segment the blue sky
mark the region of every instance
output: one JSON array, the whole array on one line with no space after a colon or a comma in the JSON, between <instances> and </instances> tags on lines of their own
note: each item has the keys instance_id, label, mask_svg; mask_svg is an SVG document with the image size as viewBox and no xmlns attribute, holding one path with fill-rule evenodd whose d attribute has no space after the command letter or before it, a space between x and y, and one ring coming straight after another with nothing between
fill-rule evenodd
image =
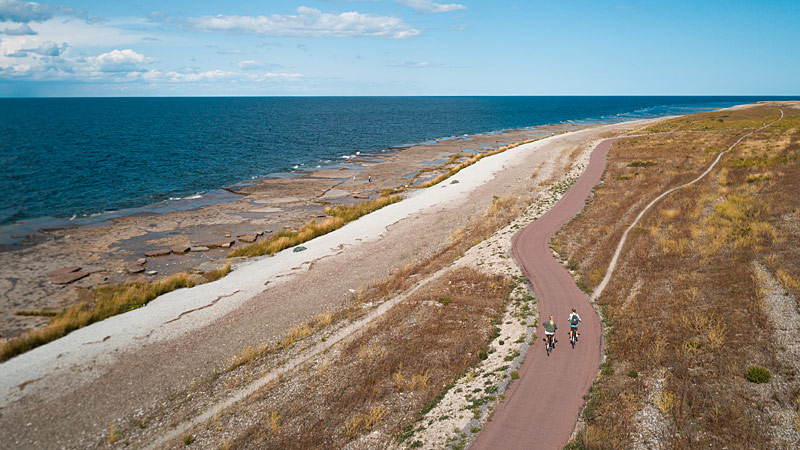
<instances>
[{"instance_id":1,"label":"blue sky","mask_svg":"<svg viewBox=\"0 0 800 450\"><path fill-rule=\"evenodd\" d=\"M35 3L17 0L0 0L0 97L41 96L398 95L800 95L800 2L796 0L757 1L509 0L479 1L384 0L270 1L120 1L58 0Z\"/></svg>"}]
</instances>

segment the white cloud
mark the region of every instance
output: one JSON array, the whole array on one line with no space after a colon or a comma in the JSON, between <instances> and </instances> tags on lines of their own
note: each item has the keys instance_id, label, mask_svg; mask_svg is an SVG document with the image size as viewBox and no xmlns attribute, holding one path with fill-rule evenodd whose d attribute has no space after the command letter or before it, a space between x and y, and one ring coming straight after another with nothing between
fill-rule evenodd
<instances>
[{"instance_id":1,"label":"white cloud","mask_svg":"<svg viewBox=\"0 0 800 450\"><path fill-rule=\"evenodd\" d=\"M425 13L438 13L449 12L468 9L463 5L454 3L448 4L443 4L435 3L431 0L397 0L398 3L409 7L418 12Z\"/></svg>"},{"instance_id":2,"label":"white cloud","mask_svg":"<svg viewBox=\"0 0 800 450\"><path fill-rule=\"evenodd\" d=\"M243 70L256 70L264 67L264 64L256 61L254 60L246 60L238 63L238 67Z\"/></svg>"},{"instance_id":3,"label":"white cloud","mask_svg":"<svg viewBox=\"0 0 800 450\"><path fill-rule=\"evenodd\" d=\"M17 58L22 58L27 57L31 54L34 54L47 57L55 57L60 55L65 52L69 45L65 43L59 45L52 41L44 41L42 44L35 48L27 48L21 49L15 52L9 53L6 56Z\"/></svg>"},{"instance_id":4,"label":"white cloud","mask_svg":"<svg viewBox=\"0 0 800 450\"><path fill-rule=\"evenodd\" d=\"M362 36L397 38L406 38L418 35L420 31L411 27L401 19L396 17L347 12L337 14L325 13L316 9L302 6L296 9L297 15L241 16L233 16L223 15L189 18L184 21L193 29L208 32L244 33L275 36L351 37Z\"/></svg>"},{"instance_id":5,"label":"white cloud","mask_svg":"<svg viewBox=\"0 0 800 450\"><path fill-rule=\"evenodd\" d=\"M29 25L25 24L21 24L15 28L5 28L4 31L5 34L11 36L37 35L38 33L32 29L31 29Z\"/></svg>"},{"instance_id":6,"label":"white cloud","mask_svg":"<svg viewBox=\"0 0 800 450\"><path fill-rule=\"evenodd\" d=\"M153 59L140 54L130 49L119 50L115 49L110 52L102 54L96 57L87 58L88 62L94 70L101 72L144 72L142 65L153 61Z\"/></svg>"},{"instance_id":7,"label":"white cloud","mask_svg":"<svg viewBox=\"0 0 800 450\"><path fill-rule=\"evenodd\" d=\"M418 62L410 62L406 61L408 62L390 64L391 67L399 67L413 69L425 68L432 67L430 63L426 61Z\"/></svg>"},{"instance_id":8,"label":"white cloud","mask_svg":"<svg viewBox=\"0 0 800 450\"><path fill-rule=\"evenodd\" d=\"M39 22L43 22L57 16L71 16L83 19L90 23L102 21L102 19L91 17L85 12L64 6L42 4L34 2L26 2L18 0L0 0L0 21L9 21L18 23Z\"/></svg>"}]
</instances>

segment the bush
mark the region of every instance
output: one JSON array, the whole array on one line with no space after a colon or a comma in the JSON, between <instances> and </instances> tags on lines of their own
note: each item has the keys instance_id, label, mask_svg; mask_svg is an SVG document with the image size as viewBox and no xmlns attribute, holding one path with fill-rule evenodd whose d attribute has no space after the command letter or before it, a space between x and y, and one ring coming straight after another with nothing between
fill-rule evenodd
<instances>
[{"instance_id":1,"label":"bush","mask_svg":"<svg viewBox=\"0 0 800 450\"><path fill-rule=\"evenodd\" d=\"M771 378L771 372L767 369L758 365L754 365L749 367L746 373L745 378L749 381L755 383L764 383L768 382Z\"/></svg>"}]
</instances>

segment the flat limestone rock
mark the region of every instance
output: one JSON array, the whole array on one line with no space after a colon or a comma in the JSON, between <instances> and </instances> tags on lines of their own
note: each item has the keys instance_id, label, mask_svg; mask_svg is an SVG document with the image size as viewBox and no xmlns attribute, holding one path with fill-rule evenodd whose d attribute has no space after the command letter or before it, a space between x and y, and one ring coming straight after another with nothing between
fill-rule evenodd
<instances>
[{"instance_id":1,"label":"flat limestone rock","mask_svg":"<svg viewBox=\"0 0 800 450\"><path fill-rule=\"evenodd\" d=\"M209 250L209 247L203 246L194 246L190 247L190 249L191 252L204 252Z\"/></svg>"},{"instance_id":2,"label":"flat limestone rock","mask_svg":"<svg viewBox=\"0 0 800 450\"><path fill-rule=\"evenodd\" d=\"M201 243L200 246L211 248L228 248L232 246L235 242L234 240L229 240L224 240L211 242Z\"/></svg>"},{"instance_id":3,"label":"flat limestone rock","mask_svg":"<svg viewBox=\"0 0 800 450\"><path fill-rule=\"evenodd\" d=\"M250 243L255 242L258 236L258 234L246 234L248 235L244 235L238 236L238 240L245 243Z\"/></svg>"},{"instance_id":4,"label":"flat limestone rock","mask_svg":"<svg viewBox=\"0 0 800 450\"><path fill-rule=\"evenodd\" d=\"M151 270L146 272L146 274L149 276L153 276L157 274L158 274L158 272L154 270Z\"/></svg>"},{"instance_id":5,"label":"flat limestone rock","mask_svg":"<svg viewBox=\"0 0 800 450\"><path fill-rule=\"evenodd\" d=\"M140 258L137 260L138 264L142 265L146 264L146 261L148 261L144 258Z\"/></svg>"},{"instance_id":6,"label":"flat limestone rock","mask_svg":"<svg viewBox=\"0 0 800 450\"><path fill-rule=\"evenodd\" d=\"M65 273L57 276L51 276L51 281L53 284L62 285L68 284L81 279L89 275L89 273L82 270L77 271Z\"/></svg>"},{"instance_id":7,"label":"flat limestone rock","mask_svg":"<svg viewBox=\"0 0 800 450\"><path fill-rule=\"evenodd\" d=\"M145 269L143 265L136 263L131 263L126 266L126 270L130 273L133 274L140 273L144 272Z\"/></svg>"},{"instance_id":8,"label":"flat limestone rock","mask_svg":"<svg viewBox=\"0 0 800 450\"><path fill-rule=\"evenodd\" d=\"M80 266L70 266L72 267L68 267L60 269L55 270L49 273L49 276L54 277L62 276L70 273L77 272L82 269L81 268Z\"/></svg>"},{"instance_id":9,"label":"flat limestone rock","mask_svg":"<svg viewBox=\"0 0 800 450\"><path fill-rule=\"evenodd\" d=\"M281 208L273 207L266 207L262 208L257 208L248 210L248 212L255 213L273 213L280 212L284 209Z\"/></svg>"},{"instance_id":10,"label":"flat limestone rock","mask_svg":"<svg viewBox=\"0 0 800 450\"><path fill-rule=\"evenodd\" d=\"M368 195L360 194L357 194L353 195L353 198L358 199L368 199L369 197Z\"/></svg>"},{"instance_id":11,"label":"flat limestone rock","mask_svg":"<svg viewBox=\"0 0 800 450\"><path fill-rule=\"evenodd\" d=\"M168 248L163 248L165 249L160 249L143 252L146 257L152 257L165 256L170 254L171 252L172 251Z\"/></svg>"},{"instance_id":12,"label":"flat limestone rock","mask_svg":"<svg viewBox=\"0 0 800 450\"><path fill-rule=\"evenodd\" d=\"M184 254L190 251L191 247L187 246L175 246L170 249L173 254Z\"/></svg>"}]
</instances>

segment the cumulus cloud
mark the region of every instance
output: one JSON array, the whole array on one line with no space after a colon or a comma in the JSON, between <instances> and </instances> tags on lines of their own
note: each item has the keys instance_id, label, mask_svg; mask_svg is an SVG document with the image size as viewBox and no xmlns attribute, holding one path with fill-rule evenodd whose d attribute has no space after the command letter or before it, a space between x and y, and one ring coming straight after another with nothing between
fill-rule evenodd
<instances>
[{"instance_id":1,"label":"cumulus cloud","mask_svg":"<svg viewBox=\"0 0 800 450\"><path fill-rule=\"evenodd\" d=\"M5 34L11 36L37 35L38 33L32 29L31 29L29 25L25 24L21 24L15 28L5 28L4 31Z\"/></svg>"},{"instance_id":2,"label":"cumulus cloud","mask_svg":"<svg viewBox=\"0 0 800 450\"><path fill-rule=\"evenodd\" d=\"M298 7L295 15L244 16L230 15L204 16L185 19L184 24L196 30L210 32L242 33L275 36L351 37L362 36L397 38L406 38L418 35L420 31L411 27L401 19L396 17L348 12L337 14L325 13L317 9L306 7ZM175 21L164 17L151 15L151 19L166 21Z\"/></svg>"},{"instance_id":3,"label":"cumulus cloud","mask_svg":"<svg viewBox=\"0 0 800 450\"><path fill-rule=\"evenodd\" d=\"M142 65L153 61L153 59L138 53L130 49L119 50L115 49L110 52L104 53L96 57L86 58L91 67L100 72L144 72Z\"/></svg>"},{"instance_id":4,"label":"cumulus cloud","mask_svg":"<svg viewBox=\"0 0 800 450\"><path fill-rule=\"evenodd\" d=\"M42 4L34 2L28 2L17 0L0 0L0 21L9 21L18 23L43 22L57 16L71 16L83 19L90 23L102 21L102 19L91 17L85 12L64 6Z\"/></svg>"},{"instance_id":5,"label":"cumulus cloud","mask_svg":"<svg viewBox=\"0 0 800 450\"><path fill-rule=\"evenodd\" d=\"M397 0L398 3L409 7L420 13L438 13L449 12L468 9L463 5L454 3L448 4L443 4L435 3L431 0Z\"/></svg>"}]
</instances>

